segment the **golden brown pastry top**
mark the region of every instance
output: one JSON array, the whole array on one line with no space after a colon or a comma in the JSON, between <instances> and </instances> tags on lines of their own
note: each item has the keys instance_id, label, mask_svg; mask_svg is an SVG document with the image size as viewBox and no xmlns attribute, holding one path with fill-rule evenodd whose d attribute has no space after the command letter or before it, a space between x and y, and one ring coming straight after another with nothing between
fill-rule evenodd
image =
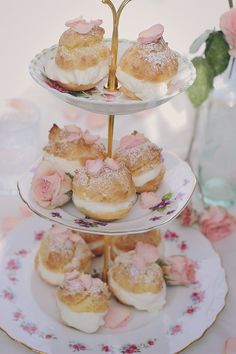
<instances>
[{"instance_id":1,"label":"golden brown pastry top","mask_svg":"<svg viewBox=\"0 0 236 354\"><path fill-rule=\"evenodd\" d=\"M139 80L149 81L155 83L163 82L168 81L177 73L178 67L178 59L176 54L168 47L168 43L166 43L162 37L160 39L154 42L149 43L145 44L139 43L135 44L126 50L121 59L119 65L120 69L123 71Z\"/></svg>"},{"instance_id":2,"label":"golden brown pastry top","mask_svg":"<svg viewBox=\"0 0 236 354\"><path fill-rule=\"evenodd\" d=\"M95 234L87 233L80 232L80 235L84 240L87 244L89 244L93 242L99 241L103 241L104 240L104 236L103 235L99 235Z\"/></svg>"},{"instance_id":3,"label":"golden brown pastry top","mask_svg":"<svg viewBox=\"0 0 236 354\"><path fill-rule=\"evenodd\" d=\"M162 271L160 266L156 263L146 263L143 270L138 269L133 263L134 251L131 251L116 257L115 262L109 272L114 281L123 288L127 291L137 293L141 293L148 292L157 293L163 288L163 284L164 280Z\"/></svg>"},{"instance_id":4,"label":"golden brown pastry top","mask_svg":"<svg viewBox=\"0 0 236 354\"><path fill-rule=\"evenodd\" d=\"M122 138L119 146L116 150L114 154L114 158L119 159L117 160L123 161L130 170L134 176L146 172L154 167L158 164L162 162L161 149L143 135L135 131L130 135L123 138L130 137L134 137L141 138L140 143L136 145L135 143L133 147L131 142L130 146L126 146L122 144Z\"/></svg>"},{"instance_id":5,"label":"golden brown pastry top","mask_svg":"<svg viewBox=\"0 0 236 354\"><path fill-rule=\"evenodd\" d=\"M112 245L113 245L119 250L123 252L128 252L135 249L137 242L141 242L150 244L156 247L158 247L161 241L161 237L160 232L159 230L152 230L138 234L133 234L120 236L112 237Z\"/></svg>"},{"instance_id":6,"label":"golden brown pastry top","mask_svg":"<svg viewBox=\"0 0 236 354\"><path fill-rule=\"evenodd\" d=\"M123 163L119 163L119 167L116 171L110 168L105 164L108 159L106 159L102 168L98 173L92 174L88 171L86 167L81 168L77 170L74 178L72 188L75 195L81 199L87 200L91 200L97 202L107 202L118 203L127 200L135 195L135 188L130 171L127 168Z\"/></svg>"},{"instance_id":7,"label":"golden brown pastry top","mask_svg":"<svg viewBox=\"0 0 236 354\"><path fill-rule=\"evenodd\" d=\"M107 285L97 278L92 278L91 275L75 272L71 273L65 274L65 279L61 286L57 289L57 295L60 300L69 306L72 310L80 312L102 312L108 309L109 294Z\"/></svg>"},{"instance_id":8,"label":"golden brown pastry top","mask_svg":"<svg viewBox=\"0 0 236 354\"><path fill-rule=\"evenodd\" d=\"M79 233L68 229L62 226L58 225L54 225L46 232L45 232L40 246L39 253L40 258L44 265L46 267L52 271L61 272L68 271L79 268L84 265L82 264L88 260L91 260L93 256L88 246L85 242L79 235Z\"/></svg>"},{"instance_id":9,"label":"golden brown pastry top","mask_svg":"<svg viewBox=\"0 0 236 354\"><path fill-rule=\"evenodd\" d=\"M110 54L110 49L102 43L104 33L104 29L100 27L94 27L90 32L85 34L81 34L71 29L66 30L62 35L59 42L55 59L57 65L61 68L65 70L71 70L76 69L83 70L96 65L100 62L109 58Z\"/></svg>"},{"instance_id":10,"label":"golden brown pastry top","mask_svg":"<svg viewBox=\"0 0 236 354\"><path fill-rule=\"evenodd\" d=\"M49 132L49 143L42 149L48 153L69 160L73 160L80 161L81 165L85 164L86 160L91 159L104 158L106 157L106 153L104 145L96 141L96 136L92 136L88 131L83 132L79 127L72 125L66 126L62 129L55 124L54 123ZM95 139L95 142L92 141Z\"/></svg>"}]
</instances>

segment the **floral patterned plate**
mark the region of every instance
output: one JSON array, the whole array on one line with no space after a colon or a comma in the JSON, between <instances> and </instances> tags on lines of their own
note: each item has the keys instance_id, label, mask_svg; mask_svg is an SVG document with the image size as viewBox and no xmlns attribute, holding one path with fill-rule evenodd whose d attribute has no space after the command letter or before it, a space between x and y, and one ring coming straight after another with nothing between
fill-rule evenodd
<instances>
[{"instance_id":1,"label":"floral patterned plate","mask_svg":"<svg viewBox=\"0 0 236 354\"><path fill-rule=\"evenodd\" d=\"M122 328L112 330L103 328L95 334L85 334L62 324L59 317L54 298L55 288L43 282L34 269L34 258L38 248L42 233L50 227L50 223L35 215L21 222L2 242L0 258L0 275L1 279L0 290L0 328L7 332L9 336L40 353L55 354L70 354L82 352L96 354L100 353L121 354L139 353L148 354L173 354L178 352L200 337L204 332L215 320L217 315L224 308L227 289L224 270L221 265L220 259L207 239L197 230L180 226L177 220L169 226L162 229L162 234L165 241L166 255L180 254L188 256L197 262L197 283L189 287L168 287L167 292L167 304L160 313L154 314L132 310L131 320ZM94 264L94 268L98 266Z\"/></svg>"},{"instance_id":2,"label":"floral patterned plate","mask_svg":"<svg viewBox=\"0 0 236 354\"><path fill-rule=\"evenodd\" d=\"M40 207L32 198L31 193L31 181L34 173L34 169L24 175L18 183L19 192L22 199L35 213L43 217L66 226L72 229L80 230L84 232L90 232L96 234L104 234L115 235L141 232L145 230L152 229L168 222L179 214L189 200L194 190L196 182L194 174L188 164L170 152L163 152L163 156L166 168L166 173L163 181L157 192L160 197L161 201L156 207L149 209L143 209L138 198L136 203L130 212L127 217L121 219L113 222L102 222L96 221L85 216L75 208L74 204L71 202L62 207L51 210Z\"/></svg>"},{"instance_id":3,"label":"floral patterned plate","mask_svg":"<svg viewBox=\"0 0 236 354\"><path fill-rule=\"evenodd\" d=\"M104 89L104 86L107 82L107 78L100 83L97 87L89 91L75 92L68 91L59 86L57 83L47 78L45 72L45 64L50 58L54 58L57 46L55 45L47 49L44 49L41 53L37 54L31 62L29 68L30 73L33 79L39 84L51 92L59 98L68 103L93 112L107 114L129 114L156 107L166 102L176 95L184 91L191 86L194 81L196 76L194 67L191 62L186 58L177 53L179 60L179 68L178 72L169 85L169 91L167 95L159 99L137 100L131 100L124 95L118 92L114 94L110 93ZM119 56L133 43L126 40L120 40L119 45ZM110 40L106 40L107 44L110 45Z\"/></svg>"}]
</instances>

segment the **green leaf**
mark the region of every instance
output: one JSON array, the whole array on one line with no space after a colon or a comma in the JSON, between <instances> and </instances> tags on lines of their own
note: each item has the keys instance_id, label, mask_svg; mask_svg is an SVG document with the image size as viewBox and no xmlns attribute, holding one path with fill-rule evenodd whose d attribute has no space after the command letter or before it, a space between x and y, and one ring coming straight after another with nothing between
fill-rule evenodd
<instances>
[{"instance_id":1,"label":"green leaf","mask_svg":"<svg viewBox=\"0 0 236 354\"><path fill-rule=\"evenodd\" d=\"M192 62L196 70L196 78L192 86L187 91L189 98L191 101L194 107L197 107L201 105L207 98L209 94L213 87L214 72L213 70L206 59L201 57L197 57L192 60Z\"/></svg>"},{"instance_id":2,"label":"green leaf","mask_svg":"<svg viewBox=\"0 0 236 354\"><path fill-rule=\"evenodd\" d=\"M162 199L163 200L170 200L172 198L173 194L172 192L169 192L163 196Z\"/></svg>"},{"instance_id":3,"label":"green leaf","mask_svg":"<svg viewBox=\"0 0 236 354\"><path fill-rule=\"evenodd\" d=\"M229 62L230 56L228 52L229 50L229 46L224 37L224 34L220 31L213 31L209 36L206 42L205 55L206 58L208 62L212 68L215 76L220 74L224 72L227 67Z\"/></svg>"}]
</instances>

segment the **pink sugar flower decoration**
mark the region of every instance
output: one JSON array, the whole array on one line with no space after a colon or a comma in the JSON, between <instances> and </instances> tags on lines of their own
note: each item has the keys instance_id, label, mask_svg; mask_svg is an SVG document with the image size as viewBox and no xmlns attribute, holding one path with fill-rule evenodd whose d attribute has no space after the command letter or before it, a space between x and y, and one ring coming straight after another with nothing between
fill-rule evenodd
<instances>
[{"instance_id":1,"label":"pink sugar flower decoration","mask_svg":"<svg viewBox=\"0 0 236 354\"><path fill-rule=\"evenodd\" d=\"M129 309L127 308L122 307L118 306L111 306L110 308L109 306L108 312L104 320L105 320L105 327L108 328L113 329L125 327L128 322L130 321L131 317L131 313Z\"/></svg>"},{"instance_id":2,"label":"pink sugar flower decoration","mask_svg":"<svg viewBox=\"0 0 236 354\"><path fill-rule=\"evenodd\" d=\"M236 217L232 215L225 209L221 207L212 207L204 211L200 218L199 224L201 232L211 241L217 241L222 239L228 236L236 230Z\"/></svg>"},{"instance_id":3,"label":"pink sugar flower decoration","mask_svg":"<svg viewBox=\"0 0 236 354\"><path fill-rule=\"evenodd\" d=\"M65 23L65 26L68 27L81 34L86 34L90 32L94 27L96 27L100 26L103 22L101 19L91 20L92 21L87 21L81 17L75 19L69 20Z\"/></svg>"},{"instance_id":4,"label":"pink sugar flower decoration","mask_svg":"<svg viewBox=\"0 0 236 354\"><path fill-rule=\"evenodd\" d=\"M72 188L72 183L71 178L62 171L54 167L54 165L47 161L43 160L38 167L34 176L33 176L31 189L33 199L41 206L45 208L54 208L63 205L69 201L70 197L69 193Z\"/></svg>"},{"instance_id":5,"label":"pink sugar flower decoration","mask_svg":"<svg viewBox=\"0 0 236 354\"><path fill-rule=\"evenodd\" d=\"M145 192L140 194L140 203L142 208L147 209L157 206L162 201L160 196L153 192Z\"/></svg>"},{"instance_id":6,"label":"pink sugar flower decoration","mask_svg":"<svg viewBox=\"0 0 236 354\"><path fill-rule=\"evenodd\" d=\"M164 32L164 28L163 25L159 24L155 24L146 30L140 33L138 38L138 42L142 44L147 44L156 41L161 38Z\"/></svg>"},{"instance_id":7,"label":"pink sugar flower decoration","mask_svg":"<svg viewBox=\"0 0 236 354\"><path fill-rule=\"evenodd\" d=\"M103 160L99 159L95 159L97 160L87 160L86 163L86 169L89 174L93 176L99 174L102 170L104 166L104 164Z\"/></svg>"},{"instance_id":8,"label":"pink sugar flower decoration","mask_svg":"<svg viewBox=\"0 0 236 354\"><path fill-rule=\"evenodd\" d=\"M180 223L185 226L191 226L198 221L198 216L196 212L193 208L191 203L187 205L182 212L179 217Z\"/></svg>"}]
</instances>

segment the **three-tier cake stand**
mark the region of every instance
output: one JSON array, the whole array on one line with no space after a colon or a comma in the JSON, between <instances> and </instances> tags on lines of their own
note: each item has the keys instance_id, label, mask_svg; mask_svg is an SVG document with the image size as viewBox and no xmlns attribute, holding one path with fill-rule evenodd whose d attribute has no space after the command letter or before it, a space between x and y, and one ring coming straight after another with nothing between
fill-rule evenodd
<instances>
[{"instance_id":1,"label":"three-tier cake stand","mask_svg":"<svg viewBox=\"0 0 236 354\"><path fill-rule=\"evenodd\" d=\"M84 216L70 203L63 207L50 210L42 208L33 201L30 191L33 169L25 174L18 184L19 192L22 200L43 219L34 218L21 225L22 238L9 246L3 262L9 262L9 257L18 262L21 254L19 248L27 248L26 256L22 262L22 280L17 283L17 272L9 273L4 281L6 287L4 294L9 301L3 304L0 295L0 307L6 305L5 312L12 314L13 319L4 319L5 327L0 320L0 325L10 336L39 353L62 354L85 351L87 353L117 353L121 354L136 353L159 354L173 354L179 351L198 338L214 321L218 312L222 309L227 288L223 270L218 256L213 250L208 241L202 237L198 231L193 231L186 242L186 231L176 223L174 224L175 232L171 226L162 230L167 242L166 250L168 255L184 252L192 258L205 264L199 268L198 277L199 282L194 287L169 289L166 308L158 314L143 313L133 310L131 323L126 327L116 330L103 329L92 335L85 334L64 326L57 317L52 295L54 290L39 279L35 280L31 271L36 247L38 231L49 228L49 222L44 219L62 224L69 228L87 233L104 235L103 278L106 282L109 265L109 239L118 235L144 232L158 227L177 217L189 200L195 188L196 180L188 164L169 152L163 151L166 170L166 175L158 191L161 201L155 208L144 210L137 203L126 218L112 222L97 221ZM56 46L44 50L33 59L30 65L30 73L35 81L64 101L83 109L108 115L108 131L107 148L108 156L112 157L115 115L129 114L153 108L166 102L176 95L186 90L195 80L195 69L189 60L178 54L179 72L170 83L168 94L163 98L135 101L129 99L120 93L116 76L116 71L118 58L130 44L129 40L118 40L118 30L121 13L130 0L124 0L117 11L111 0L101 0L111 8L113 19L113 32L111 41L107 40L111 45L111 61L108 80L90 91L77 93L64 90L46 77L44 67L48 59L55 56ZM16 283L14 288L10 279L14 274ZM29 317L37 319L37 324L29 321ZM194 320L194 312L197 312L198 322ZM9 243L14 237L14 233L8 237ZM181 244L187 244L186 248L181 250ZM218 296L213 296L217 288Z\"/></svg>"}]
</instances>

